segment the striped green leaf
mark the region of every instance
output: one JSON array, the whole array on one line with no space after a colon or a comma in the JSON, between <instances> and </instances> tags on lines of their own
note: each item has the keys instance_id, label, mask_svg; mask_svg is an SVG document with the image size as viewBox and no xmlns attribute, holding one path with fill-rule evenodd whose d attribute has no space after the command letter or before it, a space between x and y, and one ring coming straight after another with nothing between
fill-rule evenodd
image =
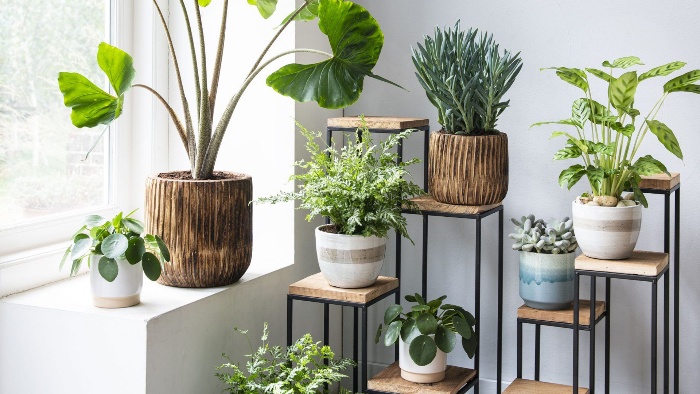
<instances>
[{"instance_id":1,"label":"striped green leaf","mask_svg":"<svg viewBox=\"0 0 700 394\"><path fill-rule=\"evenodd\" d=\"M692 84L700 80L700 70L694 70L686 73L678 77L674 78L667 82L664 86L664 92L679 91L678 89Z\"/></svg>"},{"instance_id":2,"label":"striped green leaf","mask_svg":"<svg viewBox=\"0 0 700 394\"><path fill-rule=\"evenodd\" d=\"M571 119L564 119L566 120L554 121L538 122L531 125L530 128L543 125L556 124L562 125L579 126L575 120Z\"/></svg>"},{"instance_id":3,"label":"striped green leaf","mask_svg":"<svg viewBox=\"0 0 700 394\"><path fill-rule=\"evenodd\" d=\"M589 166L585 171L587 177L589 181L590 186L594 191L598 191L601 189L603 181L605 174L604 169L592 166Z\"/></svg>"},{"instance_id":4,"label":"striped green leaf","mask_svg":"<svg viewBox=\"0 0 700 394\"><path fill-rule=\"evenodd\" d=\"M652 69L639 75L639 82L649 78L660 76L664 76L668 75L673 72L680 69L687 64L684 62L676 61Z\"/></svg>"},{"instance_id":5,"label":"striped green leaf","mask_svg":"<svg viewBox=\"0 0 700 394\"><path fill-rule=\"evenodd\" d=\"M571 166L560 173L559 178L559 183L561 187L566 187L569 189L579 181L584 174L586 174L586 170L585 167L579 164Z\"/></svg>"},{"instance_id":6,"label":"striped green leaf","mask_svg":"<svg viewBox=\"0 0 700 394\"><path fill-rule=\"evenodd\" d=\"M635 56L627 56L629 57L624 57L616 59L611 63L607 60L602 63L603 67L620 68L625 69L634 65L644 65L639 58Z\"/></svg>"},{"instance_id":7,"label":"striped green leaf","mask_svg":"<svg viewBox=\"0 0 700 394\"><path fill-rule=\"evenodd\" d=\"M556 152L553 159L556 160L562 160L580 157L582 153L581 149L580 149L575 145L571 146L568 146Z\"/></svg>"},{"instance_id":8,"label":"striped green leaf","mask_svg":"<svg viewBox=\"0 0 700 394\"><path fill-rule=\"evenodd\" d=\"M586 71L595 76L609 83L614 81L616 78L609 74L603 71L596 69L590 68L586 68Z\"/></svg>"},{"instance_id":9,"label":"striped green leaf","mask_svg":"<svg viewBox=\"0 0 700 394\"><path fill-rule=\"evenodd\" d=\"M587 100L591 109L591 114L589 120L597 124L609 123L613 123L617 118L611 111L601 104L594 100Z\"/></svg>"},{"instance_id":10,"label":"striped green leaf","mask_svg":"<svg viewBox=\"0 0 700 394\"><path fill-rule=\"evenodd\" d=\"M588 92L589 88L589 85L586 79L585 74L581 70L564 68L558 68L556 74L564 81L581 89L585 92Z\"/></svg>"},{"instance_id":11,"label":"striped green leaf","mask_svg":"<svg viewBox=\"0 0 700 394\"><path fill-rule=\"evenodd\" d=\"M654 175L662 173L666 173L670 176L667 169L664 164L649 155L645 155L647 156L640 157L635 163L632 168L637 174L645 176Z\"/></svg>"},{"instance_id":12,"label":"striped green leaf","mask_svg":"<svg viewBox=\"0 0 700 394\"><path fill-rule=\"evenodd\" d=\"M609 84L608 94L610 102L614 107L619 109L620 107L628 108L632 107L638 83L636 71L632 71L623 74L613 82Z\"/></svg>"},{"instance_id":13,"label":"striped green leaf","mask_svg":"<svg viewBox=\"0 0 700 394\"><path fill-rule=\"evenodd\" d=\"M687 85L676 88L669 91L669 93L672 92L688 92L698 94L700 94L700 85L689 84L691 85Z\"/></svg>"},{"instance_id":14,"label":"striped green leaf","mask_svg":"<svg viewBox=\"0 0 700 394\"><path fill-rule=\"evenodd\" d=\"M663 123L657 120L647 120L646 122L653 134L655 134L659 140L667 149L670 152L679 158L683 160L683 155L678 141L675 136L675 135L671 129Z\"/></svg>"},{"instance_id":15,"label":"striped green leaf","mask_svg":"<svg viewBox=\"0 0 700 394\"><path fill-rule=\"evenodd\" d=\"M591 112L589 104L587 99L582 98L574 101L572 107L572 120L578 123L578 128L583 128L586 122L589 118Z\"/></svg>"},{"instance_id":16,"label":"striped green leaf","mask_svg":"<svg viewBox=\"0 0 700 394\"><path fill-rule=\"evenodd\" d=\"M615 124L611 125L611 128L617 132L622 134L627 137L631 137L635 130L635 128L634 124L629 124L625 126L624 126L619 122L615 122Z\"/></svg>"},{"instance_id":17,"label":"striped green leaf","mask_svg":"<svg viewBox=\"0 0 700 394\"><path fill-rule=\"evenodd\" d=\"M568 133L560 131L554 131L550 137L550 139L552 139L560 136L564 136L568 137L568 142L570 142L577 146L583 153L588 153L588 150L587 145L572 135Z\"/></svg>"}]
</instances>

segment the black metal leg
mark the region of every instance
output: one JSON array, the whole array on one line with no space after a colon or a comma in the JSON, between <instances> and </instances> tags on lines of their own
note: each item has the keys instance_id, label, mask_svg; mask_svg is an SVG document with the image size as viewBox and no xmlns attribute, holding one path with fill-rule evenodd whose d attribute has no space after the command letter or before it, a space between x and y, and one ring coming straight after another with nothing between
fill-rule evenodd
<instances>
[{"instance_id":1,"label":"black metal leg","mask_svg":"<svg viewBox=\"0 0 700 394\"><path fill-rule=\"evenodd\" d=\"M293 305L293 301L292 297L288 295L287 298L287 345L288 347L292 345L292 339Z\"/></svg>"},{"instance_id":2,"label":"black metal leg","mask_svg":"<svg viewBox=\"0 0 700 394\"><path fill-rule=\"evenodd\" d=\"M579 289L580 275L575 272L574 285L574 302L573 325L573 374L572 378L573 394L578 394L578 378L579 346Z\"/></svg>"},{"instance_id":3,"label":"black metal leg","mask_svg":"<svg viewBox=\"0 0 700 394\"><path fill-rule=\"evenodd\" d=\"M658 343L657 336L657 327L658 323L657 316L657 289L658 283L656 280L652 282L652 307L651 320L652 324L651 337L651 393L653 394L657 393L657 367L658 363L657 356L657 347Z\"/></svg>"},{"instance_id":4,"label":"black metal leg","mask_svg":"<svg viewBox=\"0 0 700 394\"><path fill-rule=\"evenodd\" d=\"M611 313L610 315L611 295L611 278L606 278L606 286L605 290L606 294L606 306L605 329L605 394L609 394L609 386L610 364L610 321Z\"/></svg>"},{"instance_id":5,"label":"black metal leg","mask_svg":"<svg viewBox=\"0 0 700 394\"><path fill-rule=\"evenodd\" d=\"M590 292L590 301L589 330L590 335L589 348L589 393L594 394L595 390L595 332L596 328L595 319L596 287L597 277L591 275Z\"/></svg>"},{"instance_id":6,"label":"black metal leg","mask_svg":"<svg viewBox=\"0 0 700 394\"><path fill-rule=\"evenodd\" d=\"M358 385L360 378L358 375L358 308L354 306L353 311L353 361L356 363L353 367L353 393L358 393Z\"/></svg>"},{"instance_id":7,"label":"black metal leg","mask_svg":"<svg viewBox=\"0 0 700 394\"><path fill-rule=\"evenodd\" d=\"M477 338L481 338L480 323L480 306L481 262L481 235L482 225L481 218L477 218L476 221L475 267L475 310L476 323L475 325L476 331L480 336ZM480 364L481 342L479 339L479 346L477 347L474 359L474 368L478 373ZM479 392L478 380L474 387L474 393L478 394Z\"/></svg>"},{"instance_id":8,"label":"black metal leg","mask_svg":"<svg viewBox=\"0 0 700 394\"><path fill-rule=\"evenodd\" d=\"M427 214L423 214L423 238L422 261L422 297L427 300L427 289L428 261L428 226L429 222Z\"/></svg>"},{"instance_id":9,"label":"black metal leg","mask_svg":"<svg viewBox=\"0 0 700 394\"><path fill-rule=\"evenodd\" d=\"M397 230L396 235L396 260L395 273L398 280L398 289L395 295L395 304L401 305L401 272L402 246L401 248L402 242L401 235ZM399 341L397 341L394 347L395 360L398 360L399 356Z\"/></svg>"},{"instance_id":10,"label":"black metal leg","mask_svg":"<svg viewBox=\"0 0 700 394\"><path fill-rule=\"evenodd\" d=\"M367 392L367 383L368 379L367 368L368 356L367 351L368 347L367 340L368 342L367 327L367 308L362 306L362 379L361 392Z\"/></svg>"},{"instance_id":11,"label":"black metal leg","mask_svg":"<svg viewBox=\"0 0 700 394\"><path fill-rule=\"evenodd\" d=\"M540 349L541 327L538 323L535 326L535 376L534 380L539 381L540 379Z\"/></svg>"},{"instance_id":12,"label":"black metal leg","mask_svg":"<svg viewBox=\"0 0 700 394\"><path fill-rule=\"evenodd\" d=\"M516 358L517 372L517 378L520 379L522 378L522 323L518 319L517 326L517 354Z\"/></svg>"},{"instance_id":13,"label":"black metal leg","mask_svg":"<svg viewBox=\"0 0 700 394\"><path fill-rule=\"evenodd\" d=\"M497 334L497 394L501 394L502 370L502 348L503 314L503 239L504 235L503 222L503 218L504 214L502 208L499 212L498 255L498 301Z\"/></svg>"},{"instance_id":14,"label":"black metal leg","mask_svg":"<svg viewBox=\"0 0 700 394\"><path fill-rule=\"evenodd\" d=\"M680 375L680 352L679 319L680 321L679 312L680 310L679 305L680 261L680 188L675 191L674 232L674 269L673 273L674 277L674 298L673 302L674 306L674 378L674 393L680 393L679 381Z\"/></svg>"},{"instance_id":15,"label":"black metal leg","mask_svg":"<svg viewBox=\"0 0 700 394\"><path fill-rule=\"evenodd\" d=\"M669 287L670 283L669 272L667 271L664 275L664 292L663 297L664 307L663 327L664 337L663 343L664 351L664 361L663 384L664 388L663 390L664 394L669 394L669 347L670 343L669 320Z\"/></svg>"}]
</instances>

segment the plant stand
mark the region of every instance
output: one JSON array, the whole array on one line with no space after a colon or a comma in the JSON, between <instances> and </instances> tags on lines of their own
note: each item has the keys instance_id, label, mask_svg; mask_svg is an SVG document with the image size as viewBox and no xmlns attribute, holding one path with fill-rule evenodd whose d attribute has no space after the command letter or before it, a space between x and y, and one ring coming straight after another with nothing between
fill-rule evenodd
<instances>
[{"instance_id":1,"label":"plant stand","mask_svg":"<svg viewBox=\"0 0 700 394\"><path fill-rule=\"evenodd\" d=\"M391 295L398 292L398 279L380 276L373 286L357 289L343 289L330 286L321 273L317 273L290 285L287 297L287 346L292 346L293 301L297 300L321 303L324 305L324 324L323 345L329 345L329 313L330 305L348 306L353 308L354 315L353 324L353 360L355 361L353 383L353 393L357 393L360 386L361 393L367 391L367 346L368 342L367 327L367 308ZM362 381L358 373L358 309L362 310L362 361L361 365Z\"/></svg>"}]
</instances>

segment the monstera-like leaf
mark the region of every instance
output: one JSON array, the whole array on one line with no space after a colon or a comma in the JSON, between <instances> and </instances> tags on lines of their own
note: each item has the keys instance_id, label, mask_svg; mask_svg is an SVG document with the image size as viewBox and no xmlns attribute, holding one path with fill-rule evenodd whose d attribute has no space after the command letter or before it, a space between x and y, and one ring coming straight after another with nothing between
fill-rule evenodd
<instances>
[{"instance_id":1,"label":"monstera-like leaf","mask_svg":"<svg viewBox=\"0 0 700 394\"><path fill-rule=\"evenodd\" d=\"M349 1L339 0L320 0L318 12L320 30L328 36L333 56L322 62L311 64L290 64L282 67L267 78L267 84L279 93L300 102L315 101L323 108L340 108L345 107L357 101L363 89L363 79L367 76L378 78L370 72L378 60L383 45L384 37L379 25L366 9Z\"/></svg>"},{"instance_id":2,"label":"monstera-like leaf","mask_svg":"<svg viewBox=\"0 0 700 394\"><path fill-rule=\"evenodd\" d=\"M124 98L124 94L131 86L135 73L132 56L117 48L103 42L99 45L97 57L98 64L107 76L116 96L109 94L81 74L64 72L59 73L58 81L60 89L64 97L64 105L72 109L71 116L72 123L77 127L94 127L100 124L107 125L121 115Z\"/></svg>"}]
</instances>

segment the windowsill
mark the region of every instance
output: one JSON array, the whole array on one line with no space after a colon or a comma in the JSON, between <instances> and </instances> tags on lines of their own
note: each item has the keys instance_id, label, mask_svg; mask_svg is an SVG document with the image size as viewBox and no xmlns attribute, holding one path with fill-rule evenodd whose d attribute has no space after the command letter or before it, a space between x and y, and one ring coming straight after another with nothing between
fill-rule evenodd
<instances>
[{"instance_id":1,"label":"windowsill","mask_svg":"<svg viewBox=\"0 0 700 394\"><path fill-rule=\"evenodd\" d=\"M106 309L94 307L92 303L90 291L89 275L80 275L76 277L52 283L0 299L0 303L18 306L42 308L57 311L81 313L139 320L146 322L156 317L224 292L241 290L262 277L282 269L292 266L291 262L277 262L254 260L245 275L237 282L228 286L213 288L178 288L161 285L144 278L144 282L141 297L141 304L133 307L116 309Z\"/></svg>"}]
</instances>

